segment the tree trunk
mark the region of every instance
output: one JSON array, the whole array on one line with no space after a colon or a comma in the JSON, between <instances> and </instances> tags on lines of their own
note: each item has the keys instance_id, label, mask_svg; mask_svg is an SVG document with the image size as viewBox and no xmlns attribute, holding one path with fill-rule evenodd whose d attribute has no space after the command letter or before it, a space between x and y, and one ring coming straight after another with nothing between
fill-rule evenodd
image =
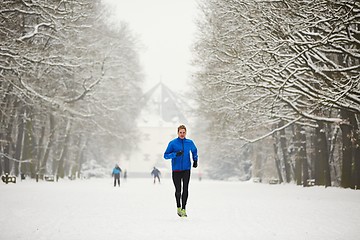
<instances>
[{"instance_id":1,"label":"tree trunk","mask_svg":"<svg viewBox=\"0 0 360 240\"><path fill-rule=\"evenodd\" d=\"M303 186L308 186L309 172L308 174L309 169L308 166L307 151L306 142L307 144L306 137L306 132L304 128L302 127L300 131L300 154L302 157L303 182Z\"/></svg>"},{"instance_id":2,"label":"tree trunk","mask_svg":"<svg viewBox=\"0 0 360 240\"><path fill-rule=\"evenodd\" d=\"M279 142L275 132L272 136L273 136L273 140L274 154L275 164L278 175L279 181L279 183L282 183L283 181L282 173L281 168L281 162L278 155L278 142Z\"/></svg>"},{"instance_id":3,"label":"tree trunk","mask_svg":"<svg viewBox=\"0 0 360 240\"><path fill-rule=\"evenodd\" d=\"M352 177L351 188L356 189L360 187L359 181L360 181L360 144L360 134L357 121L356 116L352 111L349 115L350 124L352 127L351 139L352 147L352 167L353 165L352 172Z\"/></svg>"},{"instance_id":4,"label":"tree trunk","mask_svg":"<svg viewBox=\"0 0 360 240\"><path fill-rule=\"evenodd\" d=\"M340 123L340 127L342 131L342 145L343 143L342 152L343 154L341 174L341 186L344 188L350 188L352 185L351 181L352 179L352 139L351 139L353 127L350 123L350 113L342 108L341 113L341 115L344 120L344 121L341 125Z\"/></svg>"},{"instance_id":5,"label":"tree trunk","mask_svg":"<svg viewBox=\"0 0 360 240\"><path fill-rule=\"evenodd\" d=\"M76 154L76 158L75 156L73 167L72 165L71 175L75 177L75 178L79 178L80 174L79 172L80 172L81 163L82 153L84 149L84 139L83 134L80 134L77 139L76 145L78 146L78 151Z\"/></svg>"},{"instance_id":6,"label":"tree trunk","mask_svg":"<svg viewBox=\"0 0 360 240\"><path fill-rule=\"evenodd\" d=\"M50 152L54 143L55 129L55 121L54 116L51 112L49 115L49 136L48 140L47 145L45 148L45 152L42 160L41 160L39 177L40 177L42 180L44 176L46 172L46 170L47 162L49 158Z\"/></svg>"},{"instance_id":7,"label":"tree trunk","mask_svg":"<svg viewBox=\"0 0 360 240\"><path fill-rule=\"evenodd\" d=\"M25 112L26 118L25 126L24 139L22 157L23 163L22 161L21 168L21 173L30 175L33 179L35 176L33 167L34 155L33 135L32 128L32 122L29 116L29 109L27 108Z\"/></svg>"},{"instance_id":8,"label":"tree trunk","mask_svg":"<svg viewBox=\"0 0 360 240\"><path fill-rule=\"evenodd\" d=\"M331 186L331 181L330 170L329 161L328 146L326 138L326 131L325 126L323 122L317 121L318 126L316 129L316 162L315 177L315 184L318 185Z\"/></svg>"},{"instance_id":9,"label":"tree trunk","mask_svg":"<svg viewBox=\"0 0 360 240\"><path fill-rule=\"evenodd\" d=\"M43 178L43 176L41 176L42 162L43 157L44 153L44 147L43 149L44 144L45 134L46 127L44 122L42 128L41 126L40 137L39 142L37 144L38 148L37 155L38 162L37 160L37 169L36 171L37 177Z\"/></svg>"},{"instance_id":10,"label":"tree trunk","mask_svg":"<svg viewBox=\"0 0 360 240\"><path fill-rule=\"evenodd\" d=\"M354 134L355 141L354 148L354 188L356 189L360 189L360 132L358 123L356 119L356 115L354 115L354 125L355 129Z\"/></svg>"},{"instance_id":11,"label":"tree trunk","mask_svg":"<svg viewBox=\"0 0 360 240\"><path fill-rule=\"evenodd\" d=\"M300 125L295 125L295 144L296 148L295 167L295 172L297 185L301 185L301 183L304 187L308 186L308 181L309 177L308 170L309 172L308 165L307 155L306 144L306 133L304 128Z\"/></svg>"},{"instance_id":12,"label":"tree trunk","mask_svg":"<svg viewBox=\"0 0 360 240\"><path fill-rule=\"evenodd\" d=\"M0 123L1 128L0 129L0 153L4 153L4 146L6 141L5 136L5 129L3 129L6 124L6 117L5 112L7 111L6 108L8 92L6 95L0 99ZM5 156L2 154L0 154L0 175L4 174L3 173L3 163ZM1 89L5 89L6 88L5 83L4 81L0 81L0 85ZM7 91L9 92L10 90Z\"/></svg>"},{"instance_id":13,"label":"tree trunk","mask_svg":"<svg viewBox=\"0 0 360 240\"><path fill-rule=\"evenodd\" d=\"M317 169L316 152L316 145L317 147L316 140L316 133L315 129L311 129L310 134L310 148L309 152L310 160L309 158L310 167L309 165L310 173L310 179L316 179L316 173L315 169Z\"/></svg>"},{"instance_id":14,"label":"tree trunk","mask_svg":"<svg viewBox=\"0 0 360 240\"><path fill-rule=\"evenodd\" d=\"M294 143L295 149L295 180L297 185L301 185L302 183L302 164L303 158L301 148L301 126L299 125L295 125Z\"/></svg>"},{"instance_id":15,"label":"tree trunk","mask_svg":"<svg viewBox=\"0 0 360 240\"><path fill-rule=\"evenodd\" d=\"M31 157L30 168L31 178L35 178L37 176L37 172L39 161L39 160L37 157L38 154L37 153L38 148L37 147L37 139L36 141L37 136L34 133L33 115L33 112L31 112L30 115L32 117L29 117L29 132L31 151Z\"/></svg>"},{"instance_id":16,"label":"tree trunk","mask_svg":"<svg viewBox=\"0 0 360 240\"><path fill-rule=\"evenodd\" d=\"M329 163L331 167L333 175L332 179L337 183L338 186L339 182L339 175L337 167L338 167L336 163L335 162L335 158L334 153L336 148L336 144L337 138L339 131L340 128L337 126L335 126L335 128L333 132L333 134L330 145L329 158Z\"/></svg>"},{"instance_id":17,"label":"tree trunk","mask_svg":"<svg viewBox=\"0 0 360 240\"><path fill-rule=\"evenodd\" d=\"M67 124L65 132L65 137L63 146L60 157L57 169L57 177L64 178L65 174L65 159L68 153L68 146L70 138L71 126L71 121L69 118L67 121Z\"/></svg>"},{"instance_id":18,"label":"tree trunk","mask_svg":"<svg viewBox=\"0 0 360 240\"><path fill-rule=\"evenodd\" d=\"M18 116L18 121L17 119L18 124L18 128L16 145L14 157L16 160L16 162L14 164L14 174L17 176L19 176L19 169L21 158L22 149L24 136L24 118L25 108L21 103L21 105Z\"/></svg>"},{"instance_id":19,"label":"tree trunk","mask_svg":"<svg viewBox=\"0 0 360 240\"><path fill-rule=\"evenodd\" d=\"M10 174L10 160L12 141L12 135L13 125L15 117L16 106L17 102L16 101L13 105L13 100L10 94L13 88L12 85L10 85L4 98L5 105L5 109L7 109L9 114L10 115L6 118L4 115L3 122L2 126L6 126L4 138L4 143L5 141L3 148L4 158L3 156L4 162L3 170L5 174L6 173ZM8 121L5 120L8 119Z\"/></svg>"},{"instance_id":20,"label":"tree trunk","mask_svg":"<svg viewBox=\"0 0 360 240\"><path fill-rule=\"evenodd\" d=\"M82 164L84 161L84 153L87 146L88 140L88 138L87 137L83 137L85 138L80 149L78 160L77 160L78 162L77 167L78 165L77 174L77 178L80 178L82 169Z\"/></svg>"},{"instance_id":21,"label":"tree trunk","mask_svg":"<svg viewBox=\"0 0 360 240\"><path fill-rule=\"evenodd\" d=\"M279 131L280 133L280 144L282 151L283 155L283 159L284 163L285 171L286 182L289 183L291 180L291 171L290 166L289 155L287 149L287 144L285 130L284 128ZM284 126L284 122L282 119L279 124L280 127Z\"/></svg>"}]
</instances>

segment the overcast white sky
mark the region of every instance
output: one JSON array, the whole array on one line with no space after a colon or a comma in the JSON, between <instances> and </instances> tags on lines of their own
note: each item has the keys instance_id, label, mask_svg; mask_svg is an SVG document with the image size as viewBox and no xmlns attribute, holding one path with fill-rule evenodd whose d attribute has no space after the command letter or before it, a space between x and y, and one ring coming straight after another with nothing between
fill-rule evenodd
<instances>
[{"instance_id":1,"label":"overcast white sky","mask_svg":"<svg viewBox=\"0 0 360 240\"><path fill-rule=\"evenodd\" d=\"M145 48L140 53L142 62L146 76L146 82L144 88L145 91L153 86L161 80L172 89L183 92L188 88L188 84L191 80L191 47L194 41L195 23L195 17L197 9L196 4L197 0L103 0L106 4L111 4L112 8L117 19L128 22L133 32L137 35Z\"/></svg>"}]
</instances>

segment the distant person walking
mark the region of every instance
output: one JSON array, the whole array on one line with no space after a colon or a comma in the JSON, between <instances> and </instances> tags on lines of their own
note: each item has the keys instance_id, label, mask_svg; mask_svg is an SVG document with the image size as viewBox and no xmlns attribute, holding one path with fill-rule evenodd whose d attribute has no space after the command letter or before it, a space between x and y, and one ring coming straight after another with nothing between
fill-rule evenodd
<instances>
[{"instance_id":1,"label":"distant person walking","mask_svg":"<svg viewBox=\"0 0 360 240\"><path fill-rule=\"evenodd\" d=\"M127 170L125 168L123 175L124 180L126 181L127 177Z\"/></svg>"},{"instance_id":2,"label":"distant person walking","mask_svg":"<svg viewBox=\"0 0 360 240\"><path fill-rule=\"evenodd\" d=\"M155 167L153 167L153 169L151 173L151 174L154 178L154 183L153 181L154 185L156 183L156 179L158 179L159 184L160 182L160 178L161 172Z\"/></svg>"},{"instance_id":3,"label":"distant person walking","mask_svg":"<svg viewBox=\"0 0 360 240\"><path fill-rule=\"evenodd\" d=\"M178 137L169 142L168 146L164 154L164 159L171 159L172 167L172 177L175 188L175 196L177 208L177 214L181 217L187 217L186 211L186 207L188 196L188 189L190 178L191 163L190 156L190 151L192 155L193 163L192 165L195 169L198 165L198 160L197 149L193 141L186 138L186 128L183 124L178 127Z\"/></svg>"},{"instance_id":4,"label":"distant person walking","mask_svg":"<svg viewBox=\"0 0 360 240\"><path fill-rule=\"evenodd\" d=\"M118 183L119 188L120 186L120 178L121 168L117 165L119 164L116 164L112 172L112 176L114 177L114 187L116 187L116 183Z\"/></svg>"}]
</instances>

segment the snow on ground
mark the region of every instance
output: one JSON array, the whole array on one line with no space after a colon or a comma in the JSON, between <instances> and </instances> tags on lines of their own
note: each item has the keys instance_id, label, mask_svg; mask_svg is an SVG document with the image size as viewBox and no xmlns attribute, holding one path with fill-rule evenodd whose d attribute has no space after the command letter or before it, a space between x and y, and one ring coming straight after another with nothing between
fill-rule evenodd
<instances>
[{"instance_id":1,"label":"snow on ground","mask_svg":"<svg viewBox=\"0 0 360 240\"><path fill-rule=\"evenodd\" d=\"M170 179L162 179L162 184L153 184L151 179L127 179L126 183L122 178L121 187L113 187L111 179L78 180L74 181L64 180L57 182L36 182L29 180L7 185L0 183L0 240L110 240L114 239L133 240L151 239L168 240L216 240L220 239L233 240L241 239L252 240L291 240L334 240L338 239L357 240L360 235L360 191L337 188L314 187L304 188L290 184L282 185L259 184L248 182L224 182L207 180L199 181L194 177L190 183L190 191L187 209L188 218L181 218L176 215L174 188Z\"/></svg>"}]
</instances>

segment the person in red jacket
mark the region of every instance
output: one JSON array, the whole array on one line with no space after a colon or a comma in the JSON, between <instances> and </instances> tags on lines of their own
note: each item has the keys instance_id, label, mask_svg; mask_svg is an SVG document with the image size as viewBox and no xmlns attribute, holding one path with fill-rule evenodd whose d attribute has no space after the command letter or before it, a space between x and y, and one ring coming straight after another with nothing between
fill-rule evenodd
<instances>
[{"instance_id":1,"label":"person in red jacket","mask_svg":"<svg viewBox=\"0 0 360 240\"><path fill-rule=\"evenodd\" d=\"M186 128L183 124L178 127L178 137L169 142L168 146L164 154L164 159L171 159L172 167L172 177L175 188L175 196L177 207L177 214L181 217L187 217L186 211L186 207L188 196L188 188L190 179L191 165L190 153L191 153L193 162L192 166L195 168L198 166L198 160L197 149L193 141L186 138Z\"/></svg>"}]
</instances>

